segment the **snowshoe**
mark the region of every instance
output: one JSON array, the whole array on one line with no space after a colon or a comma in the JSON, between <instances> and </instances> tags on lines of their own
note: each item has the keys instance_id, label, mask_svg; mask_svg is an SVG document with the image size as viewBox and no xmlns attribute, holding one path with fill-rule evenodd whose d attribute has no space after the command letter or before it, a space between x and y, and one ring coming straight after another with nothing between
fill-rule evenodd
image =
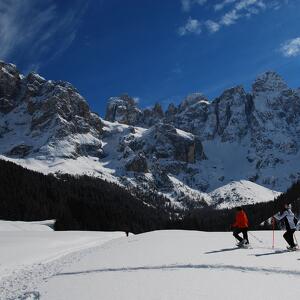
<instances>
[{"instance_id":1,"label":"snowshoe","mask_svg":"<svg viewBox=\"0 0 300 300\"><path fill-rule=\"evenodd\" d=\"M245 248L246 249L250 248L250 244L248 243L239 243L238 242L237 247L241 248Z\"/></svg>"},{"instance_id":2,"label":"snowshoe","mask_svg":"<svg viewBox=\"0 0 300 300\"><path fill-rule=\"evenodd\" d=\"M297 251L298 250L297 246L291 247L292 246L287 246L287 250L290 251Z\"/></svg>"}]
</instances>

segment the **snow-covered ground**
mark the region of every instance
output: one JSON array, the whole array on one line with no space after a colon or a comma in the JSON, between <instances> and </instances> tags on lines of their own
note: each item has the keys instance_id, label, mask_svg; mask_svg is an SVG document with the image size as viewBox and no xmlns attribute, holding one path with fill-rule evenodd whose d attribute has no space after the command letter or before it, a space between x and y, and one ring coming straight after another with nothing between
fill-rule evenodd
<instances>
[{"instance_id":1,"label":"snow-covered ground","mask_svg":"<svg viewBox=\"0 0 300 300\"><path fill-rule=\"evenodd\" d=\"M110 240L122 237L126 234L119 232L86 232L74 231L56 232L46 225L52 222L20 222L0 221L0 300L21 299L36 299L29 296L23 297L27 292L38 290L38 286L46 279L61 271L63 267L73 263L87 254L94 248L105 243Z\"/></svg>"},{"instance_id":2,"label":"snow-covered ground","mask_svg":"<svg viewBox=\"0 0 300 300\"><path fill-rule=\"evenodd\" d=\"M53 231L53 227L55 223L55 220L34 221L34 222L14 221L6 221L0 220L0 232L7 231Z\"/></svg>"},{"instance_id":3,"label":"snow-covered ground","mask_svg":"<svg viewBox=\"0 0 300 300\"><path fill-rule=\"evenodd\" d=\"M12 254L4 258L3 253L16 251L15 257L19 257L19 264L14 263L14 267L24 265L10 276L11 284L3 284L8 278L2 275L0 299L31 299L55 300L98 299L127 299L134 300L173 299L286 299L299 297L300 261L300 252L279 252L286 247L282 237L282 232L278 231L275 235L275 250L272 249L272 232L252 232L256 237L250 235L251 249L237 249L234 245L234 240L231 233L211 233L192 231L177 231L159 231L125 237L122 233L80 232L35 232L27 233L26 237L10 232L10 244L8 237L0 233L2 243L1 250L1 270L12 258ZM32 254L23 253L26 245L31 247ZM31 263L35 263L27 273L24 266ZM63 250L68 255L61 258ZM28 276L18 277L20 273ZM27 281L30 276L33 283ZM59 246L65 249L58 251Z\"/></svg>"}]
</instances>

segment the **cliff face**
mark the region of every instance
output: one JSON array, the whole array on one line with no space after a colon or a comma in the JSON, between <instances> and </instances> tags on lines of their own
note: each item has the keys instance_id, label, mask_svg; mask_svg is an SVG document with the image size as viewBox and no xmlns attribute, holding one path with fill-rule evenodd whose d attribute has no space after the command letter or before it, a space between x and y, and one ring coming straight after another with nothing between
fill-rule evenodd
<instances>
[{"instance_id":1,"label":"cliff face","mask_svg":"<svg viewBox=\"0 0 300 300\"><path fill-rule=\"evenodd\" d=\"M101 135L103 126L99 117L91 112L87 103L84 99L72 85L66 82L60 81L48 81L41 77L37 74L31 73L25 77L19 73L15 66L13 65L0 62L0 137L1 141L0 150L4 155L15 157L41 156L48 157L66 157L73 158L82 155L93 155L101 157L102 153Z\"/></svg>"}]
</instances>

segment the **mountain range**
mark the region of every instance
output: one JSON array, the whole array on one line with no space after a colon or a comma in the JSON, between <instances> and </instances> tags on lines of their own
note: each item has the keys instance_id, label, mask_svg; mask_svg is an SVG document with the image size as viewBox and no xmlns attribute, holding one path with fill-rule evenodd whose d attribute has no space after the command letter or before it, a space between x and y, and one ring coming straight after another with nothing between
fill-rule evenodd
<instances>
[{"instance_id":1,"label":"mountain range","mask_svg":"<svg viewBox=\"0 0 300 300\"><path fill-rule=\"evenodd\" d=\"M164 195L171 200L174 206L185 209L192 207L212 206L217 208L232 207L238 205L272 200L300 178L299 160L300 156L300 89L290 89L282 78L275 72L267 72L257 77L250 92L239 86L226 90L218 97L211 101L199 93L189 95L178 105L171 104L165 111L158 102L153 108L141 109L132 96L124 95L108 99L106 115L104 119L91 111L87 102L71 84L63 81L47 80L35 73L30 73L26 76L22 75L14 65L0 62L0 158L13 161L30 169L45 173L59 173L82 174L99 177L117 183L125 188L134 187L145 191L150 190Z\"/></svg>"}]
</instances>

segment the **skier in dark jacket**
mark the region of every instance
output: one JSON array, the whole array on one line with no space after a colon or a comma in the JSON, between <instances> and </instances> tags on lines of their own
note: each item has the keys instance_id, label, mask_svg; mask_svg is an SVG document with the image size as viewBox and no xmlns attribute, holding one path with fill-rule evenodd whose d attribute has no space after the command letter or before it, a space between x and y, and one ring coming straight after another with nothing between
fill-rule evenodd
<instances>
[{"instance_id":1,"label":"skier in dark jacket","mask_svg":"<svg viewBox=\"0 0 300 300\"><path fill-rule=\"evenodd\" d=\"M243 207L237 207L236 210L237 210L235 219L235 223L232 225L233 229L233 236L239 241L238 246L248 245L249 244L248 235L248 218L245 212L242 208ZM241 233L243 234L243 238L238 235Z\"/></svg>"},{"instance_id":2,"label":"skier in dark jacket","mask_svg":"<svg viewBox=\"0 0 300 300\"><path fill-rule=\"evenodd\" d=\"M274 215L274 218L279 221L282 220L284 221L286 231L283 236L289 246L287 248L290 250L295 250L297 249L297 245L295 244L293 235L296 230L296 226L298 221L295 217L295 216L291 209L292 209L291 204L285 204L284 206L284 210Z\"/></svg>"}]
</instances>

